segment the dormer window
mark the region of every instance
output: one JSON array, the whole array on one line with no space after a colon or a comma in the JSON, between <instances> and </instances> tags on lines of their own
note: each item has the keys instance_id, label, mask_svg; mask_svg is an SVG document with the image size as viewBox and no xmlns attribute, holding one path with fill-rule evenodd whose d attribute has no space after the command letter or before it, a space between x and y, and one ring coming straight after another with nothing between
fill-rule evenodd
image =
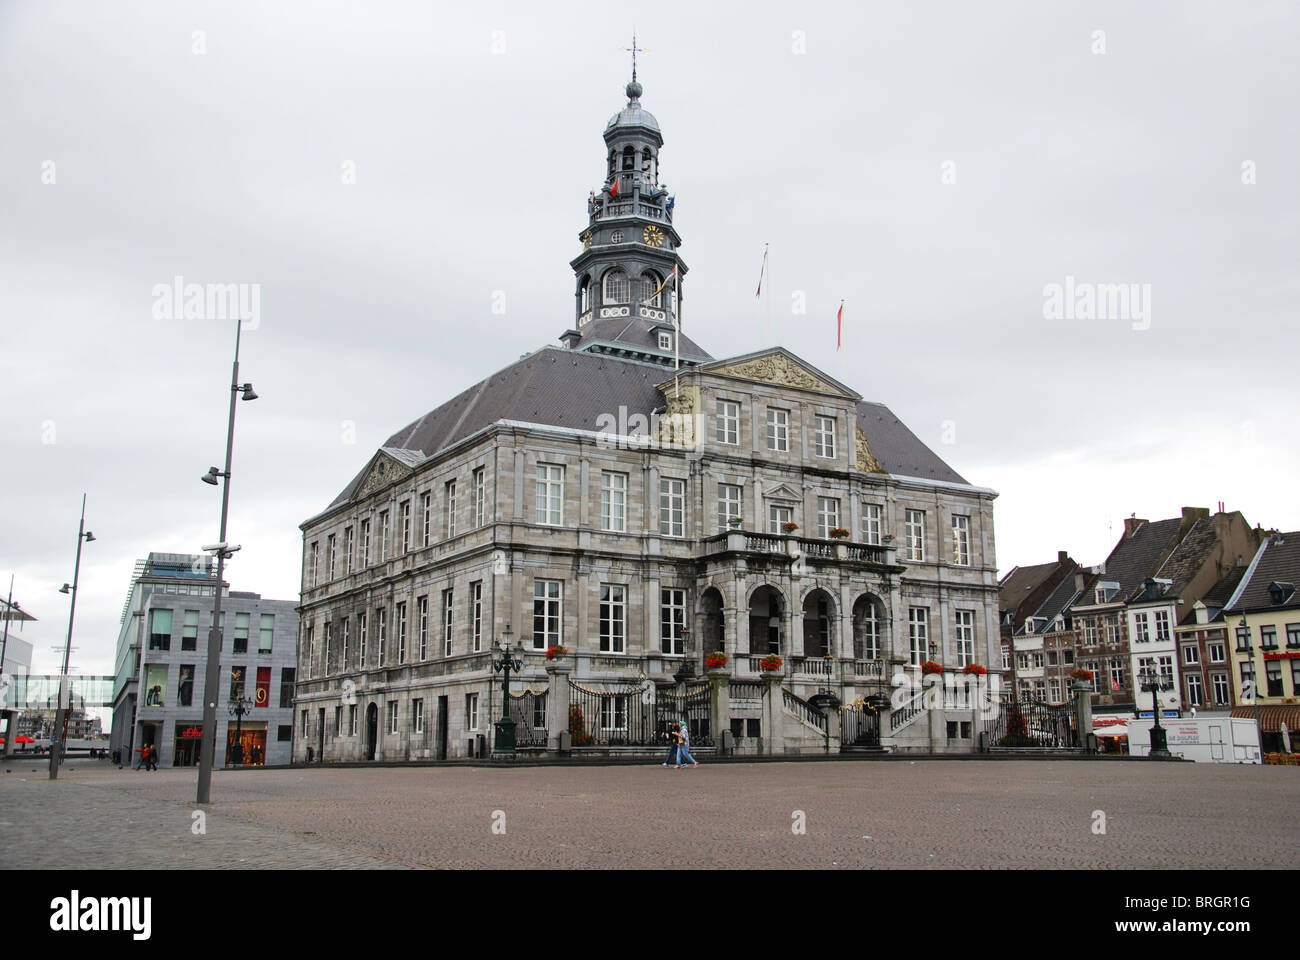
<instances>
[{"instance_id":1,"label":"dormer window","mask_svg":"<svg viewBox=\"0 0 1300 960\"><path fill-rule=\"evenodd\" d=\"M1280 606L1287 602L1295 593L1295 588L1293 583L1275 581L1269 584L1268 590L1271 604L1275 606Z\"/></svg>"},{"instance_id":2,"label":"dormer window","mask_svg":"<svg viewBox=\"0 0 1300 960\"><path fill-rule=\"evenodd\" d=\"M606 274L604 278L602 302L606 304L614 304L627 303L629 299L629 281L626 273L621 270L613 270Z\"/></svg>"},{"instance_id":3,"label":"dormer window","mask_svg":"<svg viewBox=\"0 0 1300 960\"><path fill-rule=\"evenodd\" d=\"M673 346L672 337L671 333L661 331L658 335L658 345L660 350L671 350Z\"/></svg>"}]
</instances>

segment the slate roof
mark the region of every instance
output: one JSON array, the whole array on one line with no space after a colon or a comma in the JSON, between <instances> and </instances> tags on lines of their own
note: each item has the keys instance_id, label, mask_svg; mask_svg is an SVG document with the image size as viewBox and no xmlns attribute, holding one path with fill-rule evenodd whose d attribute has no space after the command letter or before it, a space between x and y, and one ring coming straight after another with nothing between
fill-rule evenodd
<instances>
[{"instance_id":1,"label":"slate roof","mask_svg":"<svg viewBox=\"0 0 1300 960\"><path fill-rule=\"evenodd\" d=\"M1267 609L1300 608L1300 589L1296 589L1281 607L1274 607L1268 588L1272 582L1285 582L1300 587L1300 530L1266 537L1251 566L1247 579L1243 579L1224 614L1228 615Z\"/></svg>"},{"instance_id":2,"label":"slate roof","mask_svg":"<svg viewBox=\"0 0 1300 960\"><path fill-rule=\"evenodd\" d=\"M1158 566L1175 547L1182 523L1181 516L1161 521L1142 523L1131 536L1125 536L1112 551L1105 564L1105 573L1090 576L1081 592L1082 605L1092 605L1098 582L1117 582L1120 590L1115 599L1121 600L1130 595Z\"/></svg>"},{"instance_id":3,"label":"slate roof","mask_svg":"<svg viewBox=\"0 0 1300 960\"><path fill-rule=\"evenodd\" d=\"M1000 611L1017 610L1021 602L1038 588L1059 567L1059 560L1054 562L1013 568L999 585L999 607Z\"/></svg>"},{"instance_id":4,"label":"slate roof","mask_svg":"<svg viewBox=\"0 0 1300 960\"><path fill-rule=\"evenodd\" d=\"M1049 624L1059 616L1066 612L1080 592L1075 585L1075 576L1067 576L1053 591L1043 603L1031 615L1037 621L1045 621ZM1043 627L1038 627L1040 633Z\"/></svg>"},{"instance_id":5,"label":"slate roof","mask_svg":"<svg viewBox=\"0 0 1300 960\"><path fill-rule=\"evenodd\" d=\"M1222 610L1236 589L1248 569L1248 565L1240 565L1233 568L1202 596L1201 601L1212 614L1208 622L1215 622L1223 619ZM1197 622L1195 605L1194 604L1180 622L1180 626L1192 625Z\"/></svg>"},{"instance_id":6,"label":"slate roof","mask_svg":"<svg viewBox=\"0 0 1300 960\"><path fill-rule=\"evenodd\" d=\"M1210 518L1201 518L1196 521L1166 560L1151 576L1155 578L1171 580L1171 585L1161 593L1159 599L1177 598L1201 568L1218 543L1216 527ZM1128 595L1129 602L1142 602L1144 592L1143 577Z\"/></svg>"},{"instance_id":7,"label":"slate roof","mask_svg":"<svg viewBox=\"0 0 1300 960\"><path fill-rule=\"evenodd\" d=\"M666 401L655 385L671 379L673 370L662 365L549 345L511 364L394 433L379 449L411 467L502 419L597 432L599 416L618 415L621 406L631 415L639 413L648 417ZM966 485L966 481L935 455L882 404L859 403L858 416L873 455L889 474L932 479ZM370 468L368 463L330 505L330 509L350 500Z\"/></svg>"},{"instance_id":8,"label":"slate roof","mask_svg":"<svg viewBox=\"0 0 1300 960\"><path fill-rule=\"evenodd\" d=\"M659 349L657 330L670 329L672 324L638 317L628 318L609 318L594 320L582 329L582 337L573 349L581 351L596 341L626 344L631 348L661 354L665 352ZM712 360L711 356L683 332L680 339L680 354L682 358L694 360ZM671 357L674 352L670 349L666 354Z\"/></svg>"}]
</instances>

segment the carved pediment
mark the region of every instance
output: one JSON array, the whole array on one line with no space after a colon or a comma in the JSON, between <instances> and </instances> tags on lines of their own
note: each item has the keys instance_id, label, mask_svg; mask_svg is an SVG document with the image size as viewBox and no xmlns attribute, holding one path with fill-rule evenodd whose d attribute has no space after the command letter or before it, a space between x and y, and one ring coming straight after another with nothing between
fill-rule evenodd
<instances>
[{"instance_id":1,"label":"carved pediment","mask_svg":"<svg viewBox=\"0 0 1300 960\"><path fill-rule=\"evenodd\" d=\"M368 472L358 486L354 499L364 499L384 488L409 476L413 470L382 452L377 455Z\"/></svg>"},{"instance_id":2,"label":"carved pediment","mask_svg":"<svg viewBox=\"0 0 1300 960\"><path fill-rule=\"evenodd\" d=\"M887 473L871 452L864 431L860 425L856 429L855 445L857 470L872 473Z\"/></svg>"},{"instance_id":3,"label":"carved pediment","mask_svg":"<svg viewBox=\"0 0 1300 960\"><path fill-rule=\"evenodd\" d=\"M802 500L802 496L800 492L783 483L775 486L764 491L764 498L767 500L784 500L797 502Z\"/></svg>"},{"instance_id":4,"label":"carved pediment","mask_svg":"<svg viewBox=\"0 0 1300 960\"><path fill-rule=\"evenodd\" d=\"M828 393L843 396L844 390L817 375L816 371L782 353L773 353L734 364L713 368L709 371L723 375Z\"/></svg>"}]
</instances>

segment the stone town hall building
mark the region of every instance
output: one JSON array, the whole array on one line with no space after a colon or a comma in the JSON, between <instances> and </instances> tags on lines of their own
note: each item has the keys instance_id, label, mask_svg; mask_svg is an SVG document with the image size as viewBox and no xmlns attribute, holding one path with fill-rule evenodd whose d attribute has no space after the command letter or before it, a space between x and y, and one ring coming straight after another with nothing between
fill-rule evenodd
<instances>
[{"instance_id":1,"label":"stone town hall building","mask_svg":"<svg viewBox=\"0 0 1300 960\"><path fill-rule=\"evenodd\" d=\"M492 661L501 639L522 647L523 670L511 701L521 747L556 749L566 728L575 748L633 746L650 742L663 721L687 715L697 744L764 752L826 749L834 738L898 749L975 750L980 718L969 709L925 708L905 691L887 703L897 673L917 678L922 660L938 661L948 672L996 662L998 601L991 490L970 485L887 410L780 347L718 360L672 326L684 286L672 197L660 182L658 121L642 107L635 73L624 106L605 126L606 183L590 200L577 258L574 322L561 338L484 379L396 432L329 506L305 523L294 759L350 760L463 757L489 748L502 697ZM726 670L706 670L705 654L726 653ZM775 674L759 666L769 652L783 659ZM568 649L552 662L546 650Z\"/></svg>"}]
</instances>

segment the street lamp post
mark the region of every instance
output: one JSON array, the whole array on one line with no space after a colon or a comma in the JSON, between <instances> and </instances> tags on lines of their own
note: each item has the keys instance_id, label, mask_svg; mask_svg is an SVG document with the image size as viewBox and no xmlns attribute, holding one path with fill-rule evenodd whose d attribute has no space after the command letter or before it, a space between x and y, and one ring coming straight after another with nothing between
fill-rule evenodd
<instances>
[{"instance_id":1,"label":"street lamp post","mask_svg":"<svg viewBox=\"0 0 1300 960\"><path fill-rule=\"evenodd\" d=\"M1167 732L1160 724L1160 707L1159 694L1161 690L1172 689L1172 684L1168 684L1155 666L1143 668L1138 677L1140 690L1152 693L1154 724L1150 732L1151 749L1149 756L1154 757L1170 757L1167 745Z\"/></svg>"},{"instance_id":2,"label":"street lamp post","mask_svg":"<svg viewBox=\"0 0 1300 960\"><path fill-rule=\"evenodd\" d=\"M243 765L244 757L242 741L242 717L251 711L256 702L252 699L241 695L231 699L228 709L231 716L235 716L237 724L236 747L238 751L236 765Z\"/></svg>"},{"instance_id":3,"label":"street lamp post","mask_svg":"<svg viewBox=\"0 0 1300 960\"><path fill-rule=\"evenodd\" d=\"M1247 649L1250 653L1252 670L1252 682L1251 697L1257 730L1259 762L1263 764L1263 735L1261 718L1259 708L1259 700L1258 687L1260 679L1255 669L1253 646L1250 642L1249 627L1244 615L1238 623L1239 632L1244 631L1247 639Z\"/></svg>"},{"instance_id":4,"label":"street lamp post","mask_svg":"<svg viewBox=\"0 0 1300 960\"><path fill-rule=\"evenodd\" d=\"M522 669L522 646L517 646L513 651L508 648L511 631L508 624L499 647L501 657L493 663L493 669L503 675L502 688L502 718L496 723L495 739L492 756L513 759L516 754L516 744L515 721L510 717L509 704L509 687L511 671L518 672Z\"/></svg>"},{"instance_id":5,"label":"street lamp post","mask_svg":"<svg viewBox=\"0 0 1300 960\"><path fill-rule=\"evenodd\" d=\"M241 321L236 319L236 342L231 381L227 440L224 472L213 467L200 479L215 486L219 477L223 479L222 504L218 544L209 549L217 558L213 620L209 632L204 691L204 704L197 793L197 803L209 803L212 771L215 760L216 736L216 712L220 674L220 660L222 640L221 609L224 561L238 549L227 544L226 538L236 399L251 400L258 398L250 383L239 384L239 352Z\"/></svg>"},{"instance_id":6,"label":"street lamp post","mask_svg":"<svg viewBox=\"0 0 1300 960\"><path fill-rule=\"evenodd\" d=\"M95 541L93 533L85 530L84 517L86 496L83 492L83 499L77 544L76 559L74 569L74 580L71 586L66 583L60 588L60 592L71 594L68 634L64 652L64 659L60 682L59 695L54 732L59 738L57 743L52 745L49 770L49 779L57 779L61 756L65 749L67 727L69 712L66 705L70 704L69 668L77 588L79 583L79 566L82 543Z\"/></svg>"}]
</instances>

